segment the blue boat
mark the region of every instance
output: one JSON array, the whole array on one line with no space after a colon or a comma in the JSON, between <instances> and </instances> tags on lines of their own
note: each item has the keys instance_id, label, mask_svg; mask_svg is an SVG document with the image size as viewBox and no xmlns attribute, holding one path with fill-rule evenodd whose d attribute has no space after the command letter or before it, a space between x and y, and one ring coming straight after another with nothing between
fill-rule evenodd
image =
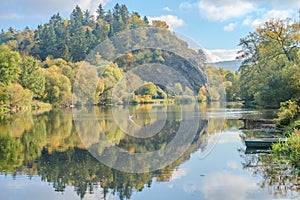
<instances>
[{"instance_id":1,"label":"blue boat","mask_svg":"<svg viewBox=\"0 0 300 200\"><path fill-rule=\"evenodd\" d=\"M247 139L245 140L245 144L247 147L248 148L271 148L272 144L280 142L284 142L286 140L283 138L255 138L251 139Z\"/></svg>"}]
</instances>

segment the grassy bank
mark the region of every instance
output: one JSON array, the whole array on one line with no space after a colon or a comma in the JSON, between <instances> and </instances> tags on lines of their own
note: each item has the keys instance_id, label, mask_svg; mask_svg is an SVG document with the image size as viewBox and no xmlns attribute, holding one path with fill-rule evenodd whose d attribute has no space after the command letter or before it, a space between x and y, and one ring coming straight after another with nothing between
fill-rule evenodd
<instances>
[{"instance_id":1,"label":"grassy bank","mask_svg":"<svg viewBox=\"0 0 300 200\"><path fill-rule=\"evenodd\" d=\"M274 153L276 160L282 162L286 162L296 167L300 167L300 100L291 100L281 103L280 113L278 114L278 118L276 119L276 123L277 127L284 129L284 134L287 138L286 142L277 143L272 146L272 153Z\"/></svg>"}]
</instances>

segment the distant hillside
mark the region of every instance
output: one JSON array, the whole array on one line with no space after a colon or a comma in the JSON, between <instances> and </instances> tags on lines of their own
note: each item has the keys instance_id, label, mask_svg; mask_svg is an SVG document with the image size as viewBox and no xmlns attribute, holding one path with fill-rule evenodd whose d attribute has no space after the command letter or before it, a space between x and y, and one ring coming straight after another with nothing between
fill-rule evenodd
<instances>
[{"instance_id":1,"label":"distant hillside","mask_svg":"<svg viewBox=\"0 0 300 200\"><path fill-rule=\"evenodd\" d=\"M236 71L238 70L241 65L242 61L243 60L233 60L229 61L224 61L212 63L207 63L207 65L213 66L227 70Z\"/></svg>"}]
</instances>

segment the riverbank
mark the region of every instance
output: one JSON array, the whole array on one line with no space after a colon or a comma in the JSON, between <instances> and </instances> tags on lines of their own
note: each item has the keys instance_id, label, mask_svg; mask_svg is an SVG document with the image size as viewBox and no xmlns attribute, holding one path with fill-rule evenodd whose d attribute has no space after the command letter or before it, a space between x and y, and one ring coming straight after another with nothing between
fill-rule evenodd
<instances>
[{"instance_id":1,"label":"riverbank","mask_svg":"<svg viewBox=\"0 0 300 200\"><path fill-rule=\"evenodd\" d=\"M297 168L300 168L300 159L299 161L300 153L300 100L294 100L296 101L289 100L281 104L280 112L277 119L275 119L276 123L276 126L281 128L284 130L284 134L287 138L285 142L282 142L272 145L272 151L275 155L275 159L281 162L285 162L289 163Z\"/></svg>"}]
</instances>

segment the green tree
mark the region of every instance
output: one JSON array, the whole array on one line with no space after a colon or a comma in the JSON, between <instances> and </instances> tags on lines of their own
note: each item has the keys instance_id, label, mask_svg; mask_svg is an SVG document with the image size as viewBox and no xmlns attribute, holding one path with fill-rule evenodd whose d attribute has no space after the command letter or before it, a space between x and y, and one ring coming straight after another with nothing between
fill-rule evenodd
<instances>
[{"instance_id":1,"label":"green tree","mask_svg":"<svg viewBox=\"0 0 300 200\"><path fill-rule=\"evenodd\" d=\"M41 31L39 38L39 44L37 48L37 53L38 57L42 60L43 60L47 59L45 58L51 55L54 56L54 55L57 50L56 46L57 44L57 42L55 30L53 26L49 24L44 24L46 25L40 26L40 33Z\"/></svg>"},{"instance_id":2,"label":"green tree","mask_svg":"<svg viewBox=\"0 0 300 200\"><path fill-rule=\"evenodd\" d=\"M87 41L86 36L85 38L84 19L84 15L80 7L76 6L74 10L72 11L69 22L69 27L68 25L70 35L69 42L68 44L70 48L69 47L71 57L73 61L80 61L84 60L88 52Z\"/></svg>"},{"instance_id":3,"label":"green tree","mask_svg":"<svg viewBox=\"0 0 300 200\"><path fill-rule=\"evenodd\" d=\"M146 83L146 84L139 88L135 93L136 95L140 94L141 95L150 95L152 98L152 96L156 96L157 94L157 89L155 84L151 83Z\"/></svg>"},{"instance_id":4,"label":"green tree","mask_svg":"<svg viewBox=\"0 0 300 200\"><path fill-rule=\"evenodd\" d=\"M174 93L177 95L183 95L183 89L181 84L179 83L175 83L174 86Z\"/></svg>"},{"instance_id":5,"label":"green tree","mask_svg":"<svg viewBox=\"0 0 300 200\"><path fill-rule=\"evenodd\" d=\"M149 21L147 17L145 16L144 16L143 20L148 26L149 22Z\"/></svg>"},{"instance_id":6,"label":"green tree","mask_svg":"<svg viewBox=\"0 0 300 200\"><path fill-rule=\"evenodd\" d=\"M10 84L7 89L7 93L9 98L9 102L10 108L12 112L19 112L17 111L24 109L22 108L30 107L32 102L32 95L31 91L27 89L23 89L23 88L20 84L16 83L12 83L14 84Z\"/></svg>"},{"instance_id":7,"label":"green tree","mask_svg":"<svg viewBox=\"0 0 300 200\"><path fill-rule=\"evenodd\" d=\"M96 37L99 43L100 42L101 42L108 38L109 30L110 32L110 27L111 25L105 21L103 20L98 20L96 24L96 26L94 30L93 29L93 33Z\"/></svg>"},{"instance_id":8,"label":"green tree","mask_svg":"<svg viewBox=\"0 0 300 200\"><path fill-rule=\"evenodd\" d=\"M240 96L239 79L239 75L229 70L219 69L220 74L222 79L223 79L223 85L225 88L226 96L226 100L229 101L236 101L240 100Z\"/></svg>"},{"instance_id":9,"label":"green tree","mask_svg":"<svg viewBox=\"0 0 300 200\"><path fill-rule=\"evenodd\" d=\"M25 130L21 138L21 140L23 145L24 153L24 160L27 162L32 162L39 158L41 156L43 147L46 145L47 139L46 125L44 120L40 119L39 121L35 119L33 127L29 130Z\"/></svg>"},{"instance_id":10,"label":"green tree","mask_svg":"<svg viewBox=\"0 0 300 200\"><path fill-rule=\"evenodd\" d=\"M76 96L75 100L74 98L76 104L85 105L93 105L99 103L94 101L99 98L96 98L96 90L98 82L98 73L96 67L88 64L89 63L82 62L77 73L76 78L74 85L74 89L73 89Z\"/></svg>"},{"instance_id":11,"label":"green tree","mask_svg":"<svg viewBox=\"0 0 300 200\"><path fill-rule=\"evenodd\" d=\"M54 66L49 68L49 69L45 71L45 77L46 81L45 88L45 100L50 103L55 104L70 104L71 92L71 83L69 79L67 77L60 73L59 68Z\"/></svg>"},{"instance_id":12,"label":"green tree","mask_svg":"<svg viewBox=\"0 0 300 200\"><path fill-rule=\"evenodd\" d=\"M34 44L34 30L32 30L27 27L25 27L25 29L23 31L16 35L18 47L18 51L22 54L28 54L31 50Z\"/></svg>"},{"instance_id":13,"label":"green tree","mask_svg":"<svg viewBox=\"0 0 300 200\"><path fill-rule=\"evenodd\" d=\"M251 33L246 37L240 40L240 46L242 47L241 58L244 58L243 64L239 70L241 75L240 79L241 93L243 100L247 103L253 103L261 106L270 107L278 107L280 102L299 96L297 92L299 90L297 82L294 79L293 73L299 71L299 59L296 53L299 51L300 39L299 35L300 29L299 23L288 20L276 20L274 19L267 22L256 30L255 32Z\"/></svg>"},{"instance_id":14,"label":"green tree","mask_svg":"<svg viewBox=\"0 0 300 200\"><path fill-rule=\"evenodd\" d=\"M199 90L197 98L199 102L206 102L208 99L209 95L206 87L205 86L201 86Z\"/></svg>"},{"instance_id":15,"label":"green tree","mask_svg":"<svg viewBox=\"0 0 300 200\"><path fill-rule=\"evenodd\" d=\"M8 100L8 95L6 90L6 86L5 88L4 86L0 84L0 113L5 113L9 111L7 107L9 106L7 106Z\"/></svg>"},{"instance_id":16,"label":"green tree","mask_svg":"<svg viewBox=\"0 0 300 200\"><path fill-rule=\"evenodd\" d=\"M28 89L32 91L33 95L33 97L38 99L42 97L44 93L45 87L45 78L44 73L38 64L38 61L34 59L35 58L29 56L25 56L22 60L21 69L22 70L20 76L20 82L23 87Z\"/></svg>"},{"instance_id":17,"label":"green tree","mask_svg":"<svg viewBox=\"0 0 300 200\"><path fill-rule=\"evenodd\" d=\"M7 47L8 46L3 45L1 46L0 47L0 83L4 85L5 86L7 86L12 83L18 80L20 72L21 72L20 66L21 62L21 57L19 53L11 50Z\"/></svg>"},{"instance_id":18,"label":"green tree","mask_svg":"<svg viewBox=\"0 0 300 200\"><path fill-rule=\"evenodd\" d=\"M100 19L104 19L105 17L105 11L102 5L103 4L99 4L99 5L96 11L97 15L97 20Z\"/></svg>"},{"instance_id":19,"label":"green tree","mask_svg":"<svg viewBox=\"0 0 300 200\"><path fill-rule=\"evenodd\" d=\"M94 18L93 14L92 16L89 10L85 10L83 13L83 25L85 26L92 27L90 28L94 27L95 23L93 18Z\"/></svg>"},{"instance_id":20,"label":"green tree","mask_svg":"<svg viewBox=\"0 0 300 200\"><path fill-rule=\"evenodd\" d=\"M130 16L129 20L130 28L132 29L136 28L145 27L147 26L149 22L148 23L140 18L139 14L135 12Z\"/></svg>"},{"instance_id":21,"label":"green tree","mask_svg":"<svg viewBox=\"0 0 300 200\"><path fill-rule=\"evenodd\" d=\"M94 49L97 44L97 40L96 36L92 33L92 31L87 28L85 34L86 44L87 52L89 52L89 50Z\"/></svg>"},{"instance_id":22,"label":"green tree","mask_svg":"<svg viewBox=\"0 0 300 200\"><path fill-rule=\"evenodd\" d=\"M100 80L103 84L104 89L102 91L99 95L99 103L102 104L106 104L111 103L112 91L117 82L122 78L123 74L123 73L122 69L118 68L118 65L116 64L111 64L106 67L104 72L102 73L101 80Z\"/></svg>"},{"instance_id":23,"label":"green tree","mask_svg":"<svg viewBox=\"0 0 300 200\"><path fill-rule=\"evenodd\" d=\"M66 22L59 14L57 14L52 16L49 23L51 27L53 27L55 34L56 42L54 52L50 52L52 53L49 55L53 55L54 58L63 58L68 60L69 58L69 51L67 43L68 39L68 35L69 35Z\"/></svg>"},{"instance_id":24,"label":"green tree","mask_svg":"<svg viewBox=\"0 0 300 200\"><path fill-rule=\"evenodd\" d=\"M0 171L5 171L6 173L14 171L16 167L22 166L22 162L24 158L24 148L19 138L13 137L9 135L0 135Z\"/></svg>"}]
</instances>

